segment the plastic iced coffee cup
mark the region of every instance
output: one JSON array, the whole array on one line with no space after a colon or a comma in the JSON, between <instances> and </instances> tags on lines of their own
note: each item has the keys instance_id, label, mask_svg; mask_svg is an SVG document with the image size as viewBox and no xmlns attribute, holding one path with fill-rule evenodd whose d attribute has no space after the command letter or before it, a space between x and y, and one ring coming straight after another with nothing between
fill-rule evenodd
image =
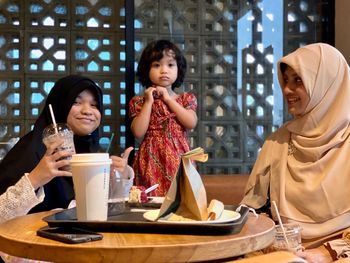
<instances>
[{"instance_id":1,"label":"plastic iced coffee cup","mask_svg":"<svg viewBox=\"0 0 350 263\"><path fill-rule=\"evenodd\" d=\"M112 215L116 215L124 212L125 208L125 204L128 199L129 195L129 192L133 184L133 177L131 178L125 178L117 171L115 171L111 173L111 174L109 186L109 197L108 201L109 211Z\"/></svg>"},{"instance_id":2,"label":"plastic iced coffee cup","mask_svg":"<svg viewBox=\"0 0 350 263\"><path fill-rule=\"evenodd\" d=\"M285 237L280 225L276 225L275 228L276 232L275 233L275 240L273 244L273 248L276 250L287 250L292 252L296 252L302 249L301 234L301 227L297 224L293 223L289 223L287 224L283 224L283 225L285 232ZM287 243L286 241L287 238Z\"/></svg>"},{"instance_id":3,"label":"plastic iced coffee cup","mask_svg":"<svg viewBox=\"0 0 350 263\"><path fill-rule=\"evenodd\" d=\"M74 138L73 140L74 135L73 132L67 124L62 123L58 123L55 127L53 123L44 129L42 137L43 137L43 142L45 145L47 147L59 139L63 139L64 140L63 144L58 147L56 151L66 150L64 151L69 151L73 154L75 154ZM69 166L65 166L60 168L60 169L70 171L70 167ZM71 157L66 157L62 159L71 159Z\"/></svg>"},{"instance_id":4,"label":"plastic iced coffee cup","mask_svg":"<svg viewBox=\"0 0 350 263\"><path fill-rule=\"evenodd\" d=\"M90 153L86 154L77 154L73 155L71 161L70 161L74 187L76 202L77 219L80 221L103 221L107 220L108 214L108 204L109 184L111 160L108 153Z\"/></svg>"}]
</instances>

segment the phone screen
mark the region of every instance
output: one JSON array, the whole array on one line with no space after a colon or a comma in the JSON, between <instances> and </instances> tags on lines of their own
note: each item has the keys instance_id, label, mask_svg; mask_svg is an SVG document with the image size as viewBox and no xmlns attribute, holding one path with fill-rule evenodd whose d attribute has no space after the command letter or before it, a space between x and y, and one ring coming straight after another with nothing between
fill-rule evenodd
<instances>
[{"instance_id":1,"label":"phone screen","mask_svg":"<svg viewBox=\"0 0 350 263\"><path fill-rule=\"evenodd\" d=\"M103 238L102 234L95 232L82 229L73 227L46 227L42 228L37 231L37 235L43 237L70 244L81 243L93 241L100 240Z\"/></svg>"}]
</instances>

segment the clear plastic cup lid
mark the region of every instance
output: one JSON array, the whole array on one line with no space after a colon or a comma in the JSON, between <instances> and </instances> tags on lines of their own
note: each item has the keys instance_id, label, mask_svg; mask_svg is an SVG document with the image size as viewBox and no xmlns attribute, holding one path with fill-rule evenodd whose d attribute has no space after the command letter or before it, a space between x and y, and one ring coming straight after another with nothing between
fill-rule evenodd
<instances>
[{"instance_id":1,"label":"clear plastic cup lid","mask_svg":"<svg viewBox=\"0 0 350 263\"><path fill-rule=\"evenodd\" d=\"M69 124L61 123L57 123L56 127L52 124L48 125L43 131L43 137L46 137L54 134L58 132L72 132L71 128L67 125Z\"/></svg>"}]
</instances>

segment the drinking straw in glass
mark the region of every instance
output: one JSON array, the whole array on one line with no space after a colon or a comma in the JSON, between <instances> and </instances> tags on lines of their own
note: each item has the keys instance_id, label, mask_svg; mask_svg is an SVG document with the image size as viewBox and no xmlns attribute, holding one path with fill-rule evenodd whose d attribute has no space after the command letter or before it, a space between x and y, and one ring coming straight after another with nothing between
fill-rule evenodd
<instances>
[{"instance_id":1,"label":"drinking straw in glass","mask_svg":"<svg viewBox=\"0 0 350 263\"><path fill-rule=\"evenodd\" d=\"M285 229L283 225L282 221L280 217L279 210L278 212L277 206L275 201L271 201L272 205L273 206L277 216L279 223L280 226L284 237L286 243L288 248L289 248L289 244L286 234Z\"/></svg>"},{"instance_id":2,"label":"drinking straw in glass","mask_svg":"<svg viewBox=\"0 0 350 263\"><path fill-rule=\"evenodd\" d=\"M112 133L110 138L109 143L106 150L106 153L109 153L110 148L114 137L114 133Z\"/></svg>"},{"instance_id":3,"label":"drinking straw in glass","mask_svg":"<svg viewBox=\"0 0 350 263\"><path fill-rule=\"evenodd\" d=\"M58 133L57 125L53 111L52 106L53 105L49 104L49 108L50 112L54 127L56 133Z\"/></svg>"}]
</instances>

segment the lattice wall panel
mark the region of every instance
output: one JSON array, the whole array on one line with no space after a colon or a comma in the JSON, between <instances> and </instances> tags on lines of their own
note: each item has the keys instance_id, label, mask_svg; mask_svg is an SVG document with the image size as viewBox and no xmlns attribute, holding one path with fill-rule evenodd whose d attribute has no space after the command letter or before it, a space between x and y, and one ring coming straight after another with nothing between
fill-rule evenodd
<instances>
[{"instance_id":1,"label":"lattice wall panel","mask_svg":"<svg viewBox=\"0 0 350 263\"><path fill-rule=\"evenodd\" d=\"M74 10L74 15L73 13L71 19L74 23L72 25L74 30L89 30L93 32L103 30L101 31L123 32L123 28L125 27L125 16L124 1L97 0L81 0L71 1L67 0L70 4L71 10Z\"/></svg>"},{"instance_id":2,"label":"lattice wall panel","mask_svg":"<svg viewBox=\"0 0 350 263\"><path fill-rule=\"evenodd\" d=\"M8 119L19 120L23 118L24 114L24 107L22 99L24 92L24 82L22 78L13 76L9 76L6 78L0 78L0 94L1 98L0 105L0 119Z\"/></svg>"},{"instance_id":3,"label":"lattice wall panel","mask_svg":"<svg viewBox=\"0 0 350 263\"><path fill-rule=\"evenodd\" d=\"M330 1L324 0L285 0L284 16L288 18L287 19L284 24L284 29L285 35L283 43L284 53L287 54L304 45L316 42L326 42L322 39L330 39L326 36L329 32L327 31L329 19L333 16L323 12L330 9L326 7L328 6ZM292 117L288 114L287 107L284 108L284 119L289 119Z\"/></svg>"},{"instance_id":4,"label":"lattice wall panel","mask_svg":"<svg viewBox=\"0 0 350 263\"><path fill-rule=\"evenodd\" d=\"M203 121L202 124L201 129L205 131L203 141L204 143L210 158L215 159L219 159L226 163L228 160L239 161L244 159L243 148L244 142L240 140L243 135L243 126L241 122L229 121L231 122L221 122L221 124L217 124L216 122ZM215 145L219 145L219 147L212 148Z\"/></svg>"},{"instance_id":5,"label":"lattice wall panel","mask_svg":"<svg viewBox=\"0 0 350 263\"><path fill-rule=\"evenodd\" d=\"M23 60L21 59L23 56L23 41L19 32L8 29L1 29L0 34L0 74L5 72L9 74L13 73L17 73L23 70Z\"/></svg>"},{"instance_id":6,"label":"lattice wall panel","mask_svg":"<svg viewBox=\"0 0 350 263\"><path fill-rule=\"evenodd\" d=\"M202 68L202 78L230 78L233 80L237 79L236 70L237 66L235 62L237 61L237 52L236 48L237 44L236 38L219 35L215 37L209 36L208 37L204 36L201 39L202 45L202 62L201 60Z\"/></svg>"},{"instance_id":7,"label":"lattice wall panel","mask_svg":"<svg viewBox=\"0 0 350 263\"><path fill-rule=\"evenodd\" d=\"M261 26L264 18L264 5L267 1L259 0L250 1L212 0L178 0L170 1L140 0L135 2L135 64L138 60L142 50L151 40L163 38L169 39L176 43L184 52L188 62L188 71L183 90L194 92L198 99L198 125L190 134L191 147L204 146L211 156L209 162L199 166L202 173L228 173L249 171L264 140L276 127L273 123L273 78L272 65L277 61L271 61L267 56L274 56L274 47L259 48L263 38L264 30ZM125 115L127 104L125 93L125 41L124 37L125 17L124 1L94 0L2 0L0 4L0 132L0 141L6 141L15 136L20 136L30 130L54 81L63 76L73 73L81 73L94 79L104 90L105 117L101 130L103 148L108 144L111 134L115 132L114 149L122 148L125 141ZM329 3L325 0L284 0L284 25L283 48L285 54L302 45L313 42L322 41L327 20L323 17L323 13ZM251 28L247 33L252 40L251 45L245 46L241 55L238 49L238 20L250 13ZM142 89L136 82L135 87L135 94L143 93ZM242 70L242 79L238 80L238 69ZM212 132L218 130L219 126L223 134ZM238 64L238 57L242 57L242 64ZM231 149L226 145L238 144ZM239 129L235 129L237 123L240 123ZM255 63L248 64L251 58Z\"/></svg>"},{"instance_id":8,"label":"lattice wall panel","mask_svg":"<svg viewBox=\"0 0 350 263\"><path fill-rule=\"evenodd\" d=\"M4 0L0 2L0 26L1 30L4 29L16 29L24 26L24 17L22 7L24 4L24 0L15 0L7 1L9 0Z\"/></svg>"},{"instance_id":9,"label":"lattice wall panel","mask_svg":"<svg viewBox=\"0 0 350 263\"><path fill-rule=\"evenodd\" d=\"M0 131L0 137L3 138L7 138L5 137L11 138L15 138L20 137L21 131L23 129L24 125L23 121L19 120L17 121L11 121L13 122L3 121L1 122ZM9 141L5 141L5 143L7 142Z\"/></svg>"},{"instance_id":10,"label":"lattice wall panel","mask_svg":"<svg viewBox=\"0 0 350 263\"><path fill-rule=\"evenodd\" d=\"M21 120L17 134L8 133L0 134L0 141L6 142L13 136L21 136L29 131L42 108L47 95L55 82L61 77L71 74L81 74L89 77L98 83L104 90L103 102L105 106L103 122L101 129L102 137L100 141L102 148L106 148L112 133L115 137L113 148L123 148L125 141L125 114L126 110L125 85L125 41L124 37L125 19L125 11L123 1L92 0L84 1L67 0L59 1L48 0L12 1L0 1L0 94L1 98L0 105L1 112L0 129L8 130L17 120ZM16 79L20 80L18 89L13 84ZM9 94L13 97L8 101Z\"/></svg>"},{"instance_id":11,"label":"lattice wall panel","mask_svg":"<svg viewBox=\"0 0 350 263\"><path fill-rule=\"evenodd\" d=\"M0 161L6 154L9 149L17 142L19 137L20 137L20 132L24 126L23 122L19 121L11 121L13 122L2 121L0 127L0 138L6 138L4 137L12 138L6 141L0 141Z\"/></svg>"},{"instance_id":12,"label":"lattice wall panel","mask_svg":"<svg viewBox=\"0 0 350 263\"><path fill-rule=\"evenodd\" d=\"M225 36L232 35L230 36L235 37L237 32L237 24L239 9L239 1L223 0L219 1L205 0L203 1L197 1L200 5L201 29L201 33L204 34L213 35L217 36L222 34Z\"/></svg>"},{"instance_id":13,"label":"lattice wall panel","mask_svg":"<svg viewBox=\"0 0 350 263\"><path fill-rule=\"evenodd\" d=\"M188 1L178 0L173 1L159 1L159 10L163 10L159 14L159 33L164 34L168 34L169 32L172 34L184 34L195 32L199 32L200 28L200 19L201 17L199 12L200 10L200 1L186 0Z\"/></svg>"},{"instance_id":14,"label":"lattice wall panel","mask_svg":"<svg viewBox=\"0 0 350 263\"><path fill-rule=\"evenodd\" d=\"M23 11L30 15L25 16L26 18L26 29L31 27L36 28L44 28L51 27L56 29L63 28L70 28L70 19L71 13L70 15L69 1L67 0L49 1L31 0L21 7L25 9Z\"/></svg>"},{"instance_id":15,"label":"lattice wall panel","mask_svg":"<svg viewBox=\"0 0 350 263\"><path fill-rule=\"evenodd\" d=\"M234 80L226 79L203 79L202 84L201 96L199 97L203 99L201 110L198 114L200 115L202 120L221 121L225 120L242 119L241 112L237 104L237 90L235 89L236 85Z\"/></svg>"},{"instance_id":16,"label":"lattice wall panel","mask_svg":"<svg viewBox=\"0 0 350 263\"><path fill-rule=\"evenodd\" d=\"M284 12L287 19L284 25L284 29L288 37L284 38L284 53L289 53L293 51L297 48L304 45L315 42L321 36L317 36L318 26L317 24L322 23L322 17L320 11L320 7L324 1L312 0L296 0L298 1L290 0L285 0L285 7ZM323 31L319 31L320 34Z\"/></svg>"},{"instance_id":17,"label":"lattice wall panel","mask_svg":"<svg viewBox=\"0 0 350 263\"><path fill-rule=\"evenodd\" d=\"M273 113L273 61L268 60L268 57L273 55L273 48L270 46L262 50L259 50L252 46L243 50L243 64L242 68L243 74L243 81L242 79L243 86L242 97L243 103L242 113L247 124L250 130L260 138L259 145L263 143L265 138L272 133ZM254 58L253 62L250 63L249 57Z\"/></svg>"},{"instance_id":18,"label":"lattice wall panel","mask_svg":"<svg viewBox=\"0 0 350 263\"><path fill-rule=\"evenodd\" d=\"M51 75L46 76L29 76L25 78L25 98L27 99L25 105L25 119L28 120L28 124L31 125L35 122L41 111L48 93L49 93L55 82L60 76L58 75Z\"/></svg>"},{"instance_id":19,"label":"lattice wall panel","mask_svg":"<svg viewBox=\"0 0 350 263\"><path fill-rule=\"evenodd\" d=\"M72 38L72 48L75 52L74 53L74 57L72 57L72 71L83 72L110 74L112 73L120 75L116 72L120 72L125 66L123 61L121 66L120 56L118 55L118 51L120 51L120 43L123 39L123 35L117 35L113 33L107 34L108 33L101 34L81 33L76 32Z\"/></svg>"},{"instance_id":20,"label":"lattice wall panel","mask_svg":"<svg viewBox=\"0 0 350 263\"><path fill-rule=\"evenodd\" d=\"M97 84L104 89L104 93L103 97L104 109L103 126L100 130L101 138L102 136L101 143L105 150L113 133L114 133L113 146L114 147L110 150L116 153L125 147L125 132L126 130L124 121L126 114L126 107L127 107L125 95L125 81L121 78L116 78L111 76L109 77L99 77Z\"/></svg>"},{"instance_id":21,"label":"lattice wall panel","mask_svg":"<svg viewBox=\"0 0 350 263\"><path fill-rule=\"evenodd\" d=\"M191 134L198 132L198 136L189 138L193 145L202 146L210 155L209 162L199 165L201 172L208 173L216 173L249 172L266 137L277 128L273 120L273 100L274 88L280 88L273 86L273 66L276 60L273 46L262 46L264 30L262 25L266 15L274 14L263 14L265 1L225 1L200 0L186 1L155 1L147 0L135 2L135 15L136 21L135 36L138 42L135 61L138 61L140 53L147 43L154 39L166 38L178 44L185 54L189 64L185 86L185 91L190 87L194 90L199 102L198 114L199 120L197 127ZM300 44L315 42L318 37L313 33L319 23L315 20L317 12L317 5L324 1L289 1L285 1L285 36L283 45L287 45L287 50L294 49ZM244 47L242 53L237 49L238 43L237 37L238 21L248 13L251 27L245 34L250 36L252 43ZM186 82L193 82L196 78L200 79L195 86ZM242 79L238 81L238 67L242 73ZM142 89L136 85L136 92L142 93ZM238 56L242 56L242 64L238 64ZM295 15L295 21L289 16L293 11ZM239 128L234 128L236 123L240 124ZM216 133L219 129L223 134ZM308 32L303 32L307 28Z\"/></svg>"},{"instance_id":22,"label":"lattice wall panel","mask_svg":"<svg viewBox=\"0 0 350 263\"><path fill-rule=\"evenodd\" d=\"M198 126L198 130L202 131L200 139L201 144L200 145L205 148L207 153L208 153L209 159L207 163L198 165L201 167L212 167L214 170L214 167L221 167L224 165L229 169L235 170L238 166L240 170L243 166L244 154L244 143L241 139L244 135L244 127L242 122L236 121L222 121L219 123L215 121L201 121Z\"/></svg>"},{"instance_id":23,"label":"lattice wall panel","mask_svg":"<svg viewBox=\"0 0 350 263\"><path fill-rule=\"evenodd\" d=\"M25 39L27 40L26 44L24 57L26 62L26 71L30 74L44 74L50 72L60 72L66 74L70 72L70 63L71 65L70 56L70 33L66 31L60 31L53 34L52 31L47 30L43 30L37 31L28 30L25 35Z\"/></svg>"},{"instance_id":24,"label":"lattice wall panel","mask_svg":"<svg viewBox=\"0 0 350 263\"><path fill-rule=\"evenodd\" d=\"M193 92L198 98L198 112L199 120L196 129L190 133L191 147L202 146L210 153L215 163L220 163L219 156L228 151L221 148L223 144L218 134L207 134L209 130L216 130L222 124L222 120L228 120L234 115L239 115L236 102L235 83L236 66L233 62L236 61L236 37L235 28L236 22L231 19L236 16L237 10L236 6L229 5L227 1L214 2L210 1L143 1L141 5L136 5L135 14L139 27L135 29L137 38L144 48L149 41L154 39L154 35L149 39L147 31L158 32L157 39L164 38L169 39L178 45L184 52L188 63L188 69L183 90ZM210 161L205 164L198 164L201 170L206 170L213 165ZM236 165L238 170L242 170L242 164ZM223 138L228 139L228 131ZM223 162L227 162L231 158L227 157ZM209 144L203 145L207 138ZM138 55L143 48L137 51ZM139 55L135 56L137 61Z\"/></svg>"}]
</instances>

